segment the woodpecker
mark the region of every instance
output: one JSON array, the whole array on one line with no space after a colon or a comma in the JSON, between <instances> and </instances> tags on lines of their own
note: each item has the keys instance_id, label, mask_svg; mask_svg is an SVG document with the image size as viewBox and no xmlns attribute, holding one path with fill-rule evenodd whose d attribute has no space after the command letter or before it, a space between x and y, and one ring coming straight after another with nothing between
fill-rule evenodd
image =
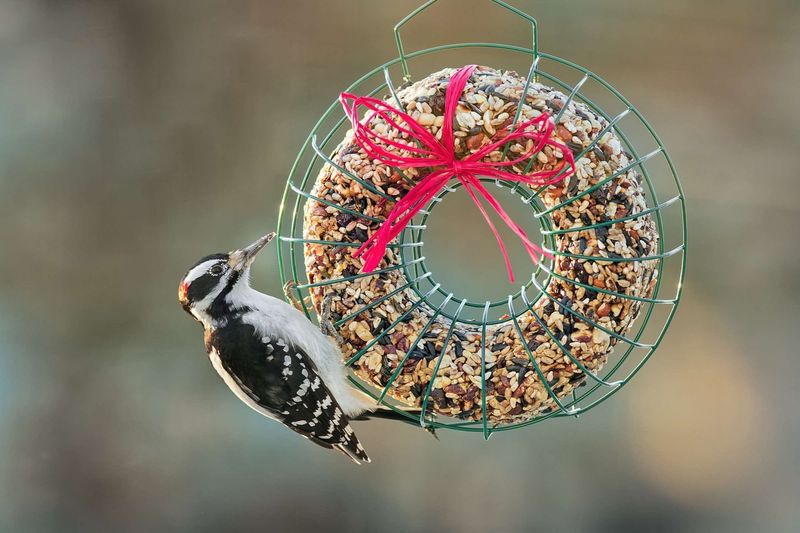
<instances>
[{"instance_id":1,"label":"woodpecker","mask_svg":"<svg viewBox=\"0 0 800 533\"><path fill-rule=\"evenodd\" d=\"M247 247L227 253L214 254L202 258L190 268L180 283L178 299L184 310L203 325L206 350L213 367L236 396L255 411L284 425L322 447L341 451L357 463L371 462L349 424L349 420L368 418L375 406L348 384L340 350L334 342L293 306L277 298L258 292L249 285L250 268L258 252L275 237L271 232ZM378 417L393 418L385 412Z\"/></svg>"}]
</instances>

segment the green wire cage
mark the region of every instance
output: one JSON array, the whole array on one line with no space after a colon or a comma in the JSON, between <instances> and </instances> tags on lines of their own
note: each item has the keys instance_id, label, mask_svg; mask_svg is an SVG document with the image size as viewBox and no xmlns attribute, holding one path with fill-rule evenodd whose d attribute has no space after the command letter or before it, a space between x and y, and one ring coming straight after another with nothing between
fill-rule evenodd
<instances>
[{"instance_id":1,"label":"green wire cage","mask_svg":"<svg viewBox=\"0 0 800 533\"><path fill-rule=\"evenodd\" d=\"M316 201L357 218L364 214L317 196L312 192L316 176L325 165L334 165L330 153L350 126L337 100L330 105L308 135L290 171L283 196L278 225L278 256L282 283L294 282L294 290L308 318L316 319L316 310L305 301L311 290L400 269L408 282L395 291L411 291L414 301L411 309L422 310L429 319L381 390L352 374L352 384L378 401L426 427L481 432L487 439L492 433L527 426L551 418L576 416L602 403L632 379L659 346L673 318L681 296L686 263L687 228L683 191L673 164L659 137L641 114L624 96L596 74L571 62L539 51L536 19L499 0L491 1L531 25L532 41L530 47L490 42L467 42L441 45L411 52L405 50L400 29L438 0L430 0L400 21L394 28L398 56L360 77L345 91L372 96L383 93L397 100L397 89L391 75L402 78L403 87L412 80L412 69L423 63L427 72L457 63L452 54L486 55L495 66L524 66L527 72L522 102L531 83L541 81L567 95L555 124L571 103L578 102L605 120L606 126L575 159L590 151L606 131L613 132L633 161L626 169L636 169L646 196L647 209L579 228L583 230L608 227L622 221L651 216L659 235L657 250L639 257L604 257L604 261L622 263L651 260L659 273L650 294L638 297L606 289L597 292L635 301L639 313L624 335L606 330L595 321L569 308L565 311L610 334L617 344L601 372L594 373L580 365L554 331L535 313L533 303L538 298L549 298L557 306L563 305L545 290L554 279L584 287L581 282L556 274L553 262L561 258L594 260L598 258L558 250L554 239L575 229L553 229L546 215L580 199L601 184L568 198L557 206L546 208L538 198L543 189L531 190L518 184L486 179L512 193L524 203L541 226L542 247L553 254L549 262L541 261L520 291L492 301L472 301L445 290L428 267L424 252L424 237L428 222L443 197L459 189L458 182L448 186L415 218L392 247L401 258L399 264L367 274L359 273L310 283L305 269L304 246L310 242L326 246L358 246L358 243L311 240L304 237L303 207L307 201ZM486 329L512 323L520 337L525 337L516 319L524 312L530 312L548 336L588 376L587 386L564 397L557 396L544 378L530 349L525 348L556 408L522 421L494 424L487 415ZM428 408L434 381L449 341L458 325L481 331L480 416L477 420L462 420L430 415ZM386 396L404 364L438 316L450 324L429 383L421 395L421 414L413 414ZM390 334L403 317L383 327L369 344L349 356L345 364L352 366L376 343ZM339 327L373 309L380 301L369 302L335 322ZM520 118L518 111L511 126Z\"/></svg>"}]
</instances>

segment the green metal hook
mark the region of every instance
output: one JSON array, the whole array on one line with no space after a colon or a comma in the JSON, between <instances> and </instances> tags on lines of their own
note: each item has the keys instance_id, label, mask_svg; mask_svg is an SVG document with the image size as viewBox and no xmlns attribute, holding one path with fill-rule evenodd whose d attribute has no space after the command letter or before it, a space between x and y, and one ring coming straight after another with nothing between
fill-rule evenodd
<instances>
[{"instance_id":1,"label":"green metal hook","mask_svg":"<svg viewBox=\"0 0 800 533\"><path fill-rule=\"evenodd\" d=\"M411 78L406 54L400 31L402 27L408 23L438 1L439 0L430 0L411 12L395 25L393 29L399 59L400 59L404 82L408 82ZM529 15L501 0L490 0L494 3L529 22L531 26L532 42L531 54L534 60L538 55L538 40L537 23L535 19Z\"/></svg>"}]
</instances>

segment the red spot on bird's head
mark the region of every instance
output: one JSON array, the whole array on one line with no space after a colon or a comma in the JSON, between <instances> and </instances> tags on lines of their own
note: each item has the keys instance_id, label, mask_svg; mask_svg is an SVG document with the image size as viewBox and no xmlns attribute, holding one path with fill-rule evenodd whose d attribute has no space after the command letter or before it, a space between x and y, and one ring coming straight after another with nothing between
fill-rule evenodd
<instances>
[{"instance_id":1,"label":"red spot on bird's head","mask_svg":"<svg viewBox=\"0 0 800 533\"><path fill-rule=\"evenodd\" d=\"M184 304L189 300L187 295L189 286L188 282L180 282L178 293L178 299L180 303Z\"/></svg>"}]
</instances>

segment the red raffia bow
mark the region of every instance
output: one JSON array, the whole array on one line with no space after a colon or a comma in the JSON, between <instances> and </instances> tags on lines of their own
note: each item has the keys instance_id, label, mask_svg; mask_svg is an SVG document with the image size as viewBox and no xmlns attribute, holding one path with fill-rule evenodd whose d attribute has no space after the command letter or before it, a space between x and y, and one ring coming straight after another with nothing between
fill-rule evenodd
<instances>
[{"instance_id":1,"label":"red raffia bow","mask_svg":"<svg viewBox=\"0 0 800 533\"><path fill-rule=\"evenodd\" d=\"M419 211L454 177L460 181L482 214L498 242L511 283L514 277L505 245L479 198L478 193L520 239L534 263L539 262L539 254L551 256L529 240L523 229L513 221L493 196L485 189L478 176L518 182L539 187L558 183L574 171L574 160L570 148L550 138L555 126L546 112L530 120L521 123L511 132L506 128L497 132L492 141L473 153L459 160L455 153L453 122L457 106L465 86L476 66L470 65L461 68L453 75L446 91L444 117L440 141L409 115L379 99L344 93L340 94L340 101L352 125L355 140L370 158L383 164L399 168L435 168L432 172L425 176L398 201L381 226L355 253L355 257L364 256L363 272L372 272L384 257L387 245L398 236ZM548 145L560 149L563 154L562 163L555 169L538 171L523 175L503 170L528 161ZM483 160L509 142L533 140L533 146L525 153L513 159L491 161ZM377 117L415 142L407 143L377 133L369 124ZM359 105L369 111L362 122L358 120ZM561 174L567 164L570 168L568 172Z\"/></svg>"}]
</instances>

